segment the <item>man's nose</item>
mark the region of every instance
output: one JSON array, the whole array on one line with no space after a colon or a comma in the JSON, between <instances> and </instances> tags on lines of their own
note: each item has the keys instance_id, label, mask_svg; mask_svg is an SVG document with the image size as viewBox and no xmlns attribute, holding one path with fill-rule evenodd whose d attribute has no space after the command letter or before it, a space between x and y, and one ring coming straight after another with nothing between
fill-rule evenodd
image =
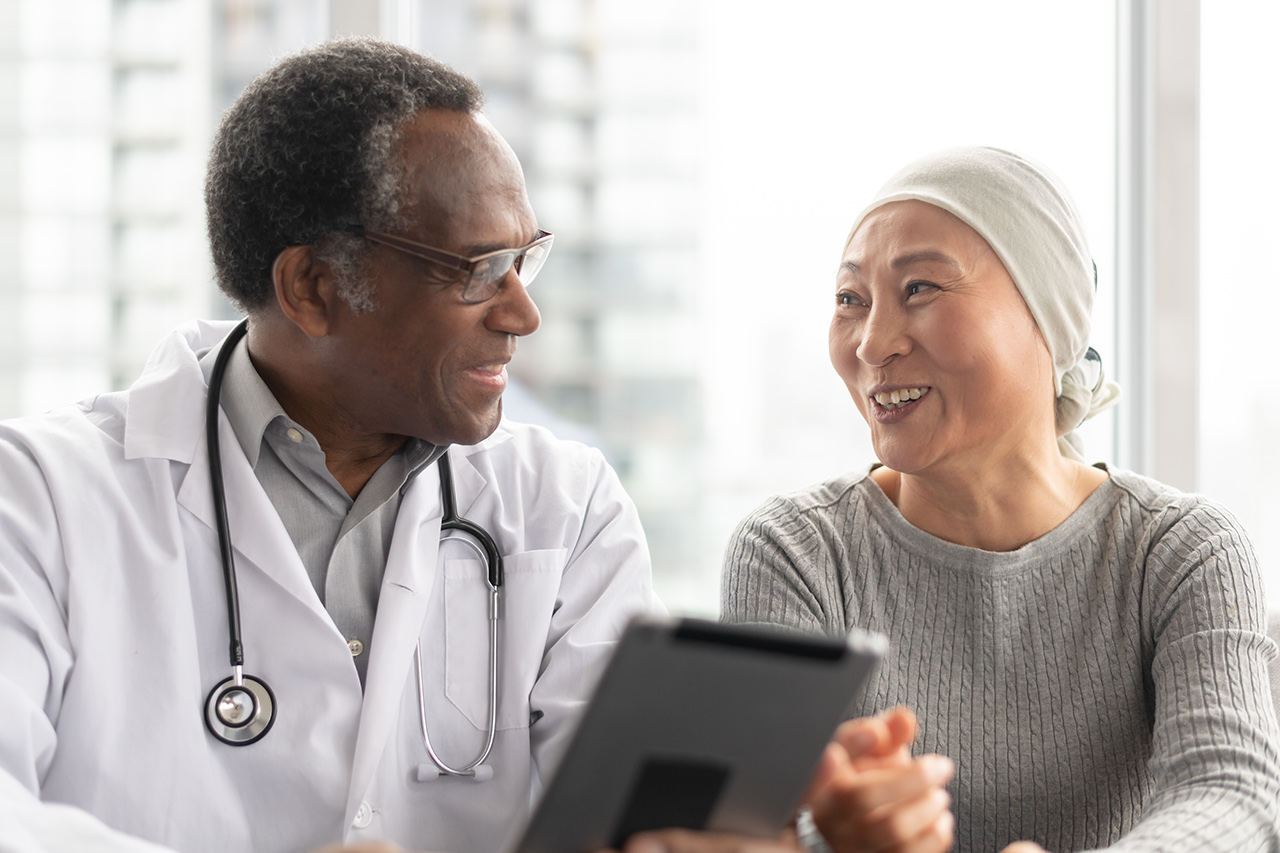
<instances>
[{"instance_id":1,"label":"man's nose","mask_svg":"<svg viewBox=\"0 0 1280 853\"><path fill-rule=\"evenodd\" d=\"M486 325L493 330L518 336L530 335L539 328L541 321L540 313L518 273L513 268L504 278L498 293L493 300L493 305L486 316Z\"/></svg>"}]
</instances>

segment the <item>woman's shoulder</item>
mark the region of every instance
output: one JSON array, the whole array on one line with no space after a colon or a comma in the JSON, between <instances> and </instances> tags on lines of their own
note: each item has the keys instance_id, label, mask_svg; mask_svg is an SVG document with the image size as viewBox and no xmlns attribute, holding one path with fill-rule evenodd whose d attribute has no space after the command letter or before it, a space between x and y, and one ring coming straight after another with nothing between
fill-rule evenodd
<instances>
[{"instance_id":1,"label":"woman's shoulder","mask_svg":"<svg viewBox=\"0 0 1280 853\"><path fill-rule=\"evenodd\" d=\"M893 508L864 468L794 491L777 494L758 506L739 522L729 541L728 554L744 551L764 551L816 559L821 555L834 558L844 553L856 529L863 535L878 526L878 503Z\"/></svg>"},{"instance_id":2,"label":"woman's shoulder","mask_svg":"<svg viewBox=\"0 0 1280 853\"><path fill-rule=\"evenodd\" d=\"M1253 544L1246 530L1229 510L1207 496L1187 492L1130 471L1112 470L1111 478L1118 495L1106 524L1119 541L1128 543L1137 558L1131 564L1144 574L1146 591L1162 602L1181 588L1187 591L1201 589L1207 599L1219 599L1222 589L1242 585L1259 591L1261 581ZM1163 612L1163 605L1157 605L1152 612Z\"/></svg>"},{"instance_id":3,"label":"woman's shoulder","mask_svg":"<svg viewBox=\"0 0 1280 853\"><path fill-rule=\"evenodd\" d=\"M743 524L766 524L789 523L806 518L809 523L822 519L844 518L860 512L879 490L865 468L844 473L831 479L796 490L773 495L758 506L744 519Z\"/></svg>"},{"instance_id":4,"label":"woman's shoulder","mask_svg":"<svg viewBox=\"0 0 1280 853\"><path fill-rule=\"evenodd\" d=\"M1222 530L1229 533L1243 535L1243 530L1234 515L1225 506L1202 494L1186 492L1146 476L1125 469L1109 468L1110 480L1120 496L1112 511L1136 524L1153 527L1153 533L1191 526L1202 529Z\"/></svg>"}]
</instances>

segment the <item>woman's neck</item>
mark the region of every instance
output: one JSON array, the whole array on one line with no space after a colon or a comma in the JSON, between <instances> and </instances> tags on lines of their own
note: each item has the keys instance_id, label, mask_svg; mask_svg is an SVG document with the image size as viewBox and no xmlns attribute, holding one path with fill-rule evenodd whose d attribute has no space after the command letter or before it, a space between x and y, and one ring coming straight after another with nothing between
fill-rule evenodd
<instances>
[{"instance_id":1,"label":"woman's neck","mask_svg":"<svg viewBox=\"0 0 1280 853\"><path fill-rule=\"evenodd\" d=\"M1041 448L1007 457L999 464L966 465L955 463L915 474L905 474L883 467L873 470L872 477L910 524L948 542L989 551L1013 551L1039 538L1065 521L1108 477L1105 471L1061 457L1055 444L1048 449Z\"/></svg>"}]
</instances>

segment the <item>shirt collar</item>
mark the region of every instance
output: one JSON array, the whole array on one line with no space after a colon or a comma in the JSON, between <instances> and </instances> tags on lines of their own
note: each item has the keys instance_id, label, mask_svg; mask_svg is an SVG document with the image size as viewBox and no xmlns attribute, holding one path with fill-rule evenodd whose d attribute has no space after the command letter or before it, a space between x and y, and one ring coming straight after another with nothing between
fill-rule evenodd
<instances>
[{"instance_id":1,"label":"shirt collar","mask_svg":"<svg viewBox=\"0 0 1280 853\"><path fill-rule=\"evenodd\" d=\"M298 429L305 435L310 434L289 417L253 365L247 349L247 339L240 339L228 361L220 398L220 406L226 414L234 433L252 468L256 468L267 429L278 418L282 418L286 427ZM423 440L410 438L401 449L407 485L419 472L443 453L443 449Z\"/></svg>"},{"instance_id":2,"label":"shirt collar","mask_svg":"<svg viewBox=\"0 0 1280 853\"><path fill-rule=\"evenodd\" d=\"M238 341L227 365L221 394L220 405L227 416L234 433L251 466L256 468L265 431L276 417L289 418L253 365L248 353L246 340Z\"/></svg>"}]
</instances>

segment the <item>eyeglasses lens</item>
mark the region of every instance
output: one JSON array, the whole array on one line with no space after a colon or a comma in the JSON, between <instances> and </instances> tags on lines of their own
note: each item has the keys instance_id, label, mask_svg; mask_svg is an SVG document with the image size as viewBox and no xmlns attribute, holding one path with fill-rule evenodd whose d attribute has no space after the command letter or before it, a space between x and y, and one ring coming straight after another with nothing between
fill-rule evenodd
<instances>
[{"instance_id":1,"label":"eyeglasses lens","mask_svg":"<svg viewBox=\"0 0 1280 853\"><path fill-rule=\"evenodd\" d=\"M522 257L517 260L516 268L523 283L527 286L533 281L543 266L549 254L551 246L550 241L534 245L527 250Z\"/></svg>"},{"instance_id":2,"label":"eyeglasses lens","mask_svg":"<svg viewBox=\"0 0 1280 853\"><path fill-rule=\"evenodd\" d=\"M549 244L543 243L524 250L515 250L498 254L483 261L474 268L463 294L463 300L473 303L483 302L493 297L498 291L501 281L514 267L520 278L523 285L528 286L543 266L549 251Z\"/></svg>"}]
</instances>

